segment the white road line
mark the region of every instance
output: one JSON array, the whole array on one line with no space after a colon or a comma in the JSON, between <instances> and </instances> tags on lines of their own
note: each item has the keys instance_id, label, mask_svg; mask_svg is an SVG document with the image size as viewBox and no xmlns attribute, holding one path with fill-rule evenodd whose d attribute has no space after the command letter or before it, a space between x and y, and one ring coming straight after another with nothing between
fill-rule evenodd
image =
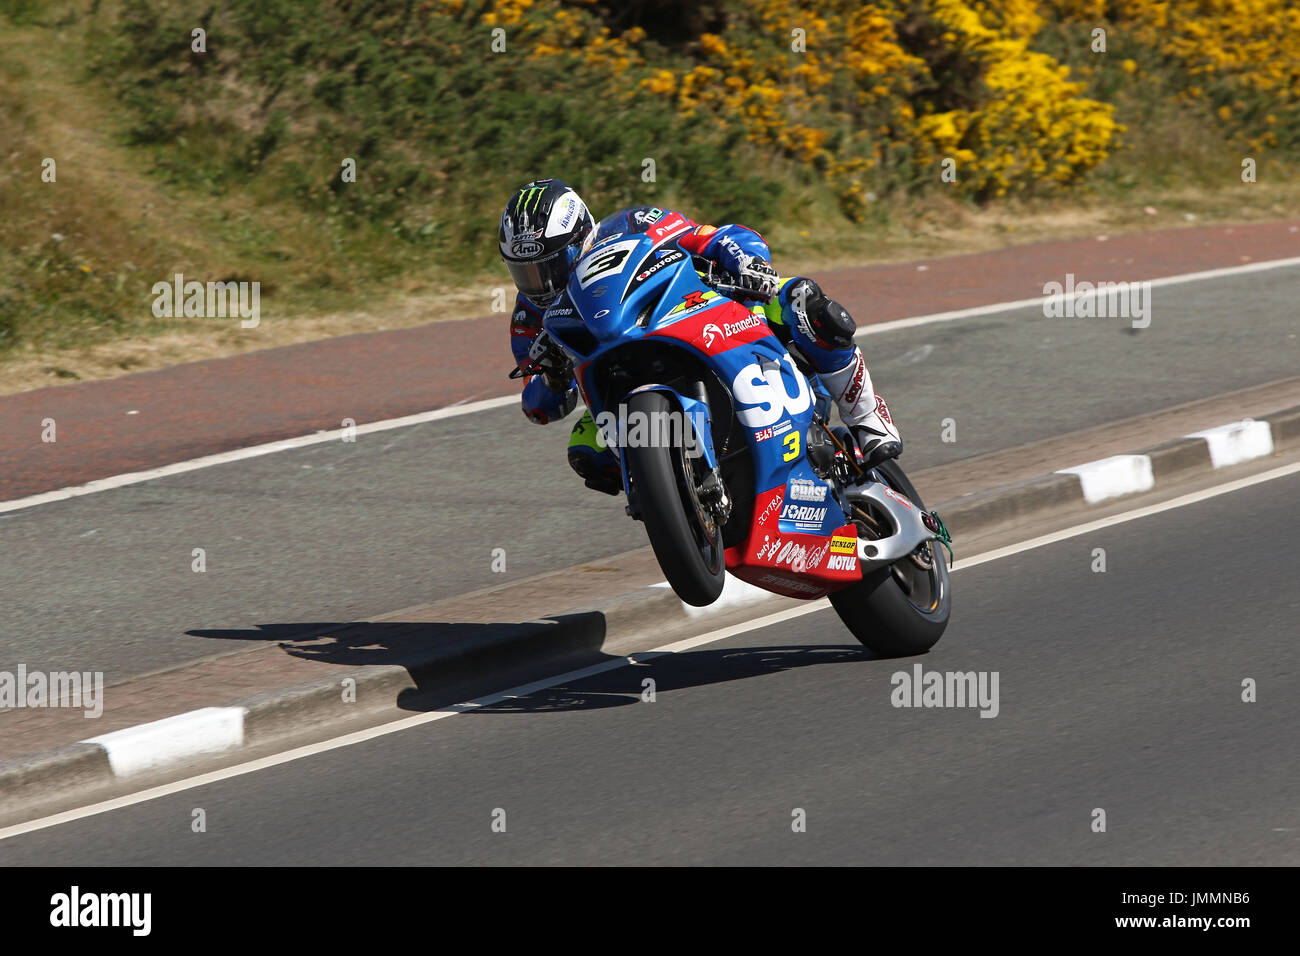
<instances>
[{"instance_id":1,"label":"white road line","mask_svg":"<svg viewBox=\"0 0 1300 956\"><path fill-rule=\"evenodd\" d=\"M0 502L0 514L170 476L213 466L339 439L345 431L340 428L202 457L143 471L112 476L85 484ZM986 305L966 309L906 318L867 326L856 331L856 337L1037 306L1058 296L1041 297ZM504 407L518 400L517 395L464 403L455 403L444 408L356 426L356 435L362 435ZM1300 266L1300 256L1147 280L1154 287L1230 276L1292 266Z\"/></svg>"},{"instance_id":2,"label":"white road line","mask_svg":"<svg viewBox=\"0 0 1300 956\"><path fill-rule=\"evenodd\" d=\"M341 439L348 429L340 428L320 431L312 434L215 454L143 471L128 473L95 480L83 485L69 487L16 499L0 502L0 514L52 502L68 499L223 464ZM519 402L518 396L504 396L355 426L354 434L360 436L507 406Z\"/></svg>"},{"instance_id":3,"label":"white road line","mask_svg":"<svg viewBox=\"0 0 1300 956\"><path fill-rule=\"evenodd\" d=\"M855 338L937 323L1041 306L1049 301L1064 300L1065 295L1044 295L1042 296L902 319L868 325L855 333ZM1300 257L1270 260L1237 266L1164 277L1148 280L1128 280L1146 282L1151 288L1226 277L1300 265Z\"/></svg>"},{"instance_id":4,"label":"white road line","mask_svg":"<svg viewBox=\"0 0 1300 956\"><path fill-rule=\"evenodd\" d=\"M1230 482L1108 517L1099 519L981 554L960 562L956 570L967 568L1090 533L1123 523L1199 502L1261 483L1300 473L1300 461L1253 475L1247 476Z\"/></svg>"},{"instance_id":5,"label":"white road line","mask_svg":"<svg viewBox=\"0 0 1300 956\"><path fill-rule=\"evenodd\" d=\"M824 598L799 607L788 609L621 658L561 674L443 709L417 715L199 775L0 829L0 841L178 793L406 730L618 668L709 644L826 609L830 602ZM953 572L959 571L1120 524L1205 500L1265 482L1300 473L1300 461L1152 505L1075 526L961 560Z\"/></svg>"}]
</instances>

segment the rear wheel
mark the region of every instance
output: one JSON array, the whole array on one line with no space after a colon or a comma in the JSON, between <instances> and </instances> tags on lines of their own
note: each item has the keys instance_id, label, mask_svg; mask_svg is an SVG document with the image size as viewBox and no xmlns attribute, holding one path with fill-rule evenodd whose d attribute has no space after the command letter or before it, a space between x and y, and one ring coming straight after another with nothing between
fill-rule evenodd
<instances>
[{"instance_id":1,"label":"rear wheel","mask_svg":"<svg viewBox=\"0 0 1300 956\"><path fill-rule=\"evenodd\" d=\"M722 591L725 575L722 527L712 512L701 502L698 489L709 470L702 457L687 456L685 446L652 442L649 447L629 447L624 449L636 503L658 562L674 591L684 602L696 606L706 606L714 602ZM676 410L674 403L662 392L637 392L628 400L629 418L634 414L647 416L642 420L650 422L667 421L666 415Z\"/></svg>"},{"instance_id":2,"label":"rear wheel","mask_svg":"<svg viewBox=\"0 0 1300 956\"><path fill-rule=\"evenodd\" d=\"M830 601L842 620L857 640L874 652L884 656L906 656L925 652L940 639L950 619L951 595L947 564L941 548L931 541L895 564L866 573L861 582L831 594ZM854 517L861 537L876 538L888 535L892 530L884 516L862 498L856 499L850 492L849 499L855 504ZM874 469L880 480L924 510L923 502L900 467L892 459Z\"/></svg>"}]
</instances>

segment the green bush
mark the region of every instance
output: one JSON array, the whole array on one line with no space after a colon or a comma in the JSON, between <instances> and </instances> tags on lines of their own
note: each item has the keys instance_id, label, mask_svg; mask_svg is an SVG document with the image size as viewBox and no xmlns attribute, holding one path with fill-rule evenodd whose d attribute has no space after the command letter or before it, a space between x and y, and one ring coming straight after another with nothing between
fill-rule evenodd
<instances>
[{"instance_id":1,"label":"green bush","mask_svg":"<svg viewBox=\"0 0 1300 956\"><path fill-rule=\"evenodd\" d=\"M321 215L328 228L345 231L377 226L397 242L439 251L441 264L458 269L482 268L494 262L495 211L524 180L551 175L571 181L597 213L672 196L690 212L713 221L743 221L764 229L776 220L780 182L753 172L737 136L703 119L683 120L668 102L619 103L604 96L605 76L574 59L542 62L490 53L487 31L468 17L439 12L438 5L379 0L361 8L303 0L237 0L220 8L208 27L206 56L190 54L190 30L211 7L205 3L128 0L115 20L106 25L92 72L109 77L131 116L127 142L160 147L157 168L174 181L255 190ZM343 183L339 173L345 157L357 162L357 183ZM645 158L656 160L656 182L640 181Z\"/></svg>"}]
</instances>

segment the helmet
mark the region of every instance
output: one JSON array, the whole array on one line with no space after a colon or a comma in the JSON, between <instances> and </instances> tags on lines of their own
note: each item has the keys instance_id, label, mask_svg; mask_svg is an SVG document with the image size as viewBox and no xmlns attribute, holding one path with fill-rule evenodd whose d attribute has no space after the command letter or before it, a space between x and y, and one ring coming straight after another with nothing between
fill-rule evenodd
<instances>
[{"instance_id":1,"label":"helmet","mask_svg":"<svg viewBox=\"0 0 1300 956\"><path fill-rule=\"evenodd\" d=\"M582 246L593 225L593 220L581 198L565 183L556 179L543 179L530 182L515 192L503 212L499 232L499 242L501 255L519 292L539 307L545 307L555 300L564 288L571 268L580 256Z\"/></svg>"}]
</instances>

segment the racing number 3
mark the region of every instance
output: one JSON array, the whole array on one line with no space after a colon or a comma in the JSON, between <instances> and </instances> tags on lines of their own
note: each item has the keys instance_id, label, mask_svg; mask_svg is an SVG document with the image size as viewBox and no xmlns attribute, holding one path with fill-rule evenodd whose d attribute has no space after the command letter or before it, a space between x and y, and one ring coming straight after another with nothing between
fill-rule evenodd
<instances>
[{"instance_id":1,"label":"racing number 3","mask_svg":"<svg viewBox=\"0 0 1300 956\"><path fill-rule=\"evenodd\" d=\"M598 278L618 270L628 256L636 241L624 241L611 246L606 249L593 251L586 260L579 264L581 271L579 282L580 287L585 289Z\"/></svg>"},{"instance_id":2,"label":"racing number 3","mask_svg":"<svg viewBox=\"0 0 1300 956\"><path fill-rule=\"evenodd\" d=\"M783 456L783 461L787 462L792 461L798 458L800 453L800 439L799 432L793 430L783 439L783 444L789 449Z\"/></svg>"}]
</instances>

